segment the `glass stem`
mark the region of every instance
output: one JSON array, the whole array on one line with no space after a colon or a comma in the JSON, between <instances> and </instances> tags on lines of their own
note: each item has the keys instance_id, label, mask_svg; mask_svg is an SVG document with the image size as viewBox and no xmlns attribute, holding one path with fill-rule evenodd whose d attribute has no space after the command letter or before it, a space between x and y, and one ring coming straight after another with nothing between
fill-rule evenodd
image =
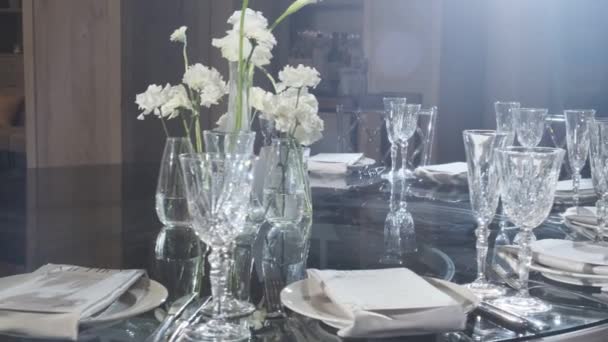
<instances>
[{"instance_id":1,"label":"glass stem","mask_svg":"<svg viewBox=\"0 0 608 342\"><path fill-rule=\"evenodd\" d=\"M530 265L532 260L531 239L532 235L532 229L522 228L520 235L518 258L518 270L519 280L520 284L519 295L525 297L529 296L528 288L529 270Z\"/></svg>"},{"instance_id":2,"label":"glass stem","mask_svg":"<svg viewBox=\"0 0 608 342\"><path fill-rule=\"evenodd\" d=\"M226 297L230 267L231 261L229 257L230 253L230 249L227 247L223 247L219 249L213 248L209 256L210 270L210 278L213 303L213 319L221 319L223 310L222 305Z\"/></svg>"},{"instance_id":3,"label":"glass stem","mask_svg":"<svg viewBox=\"0 0 608 342\"><path fill-rule=\"evenodd\" d=\"M577 213L579 207L580 199L579 190L580 186L581 176L580 170L574 170L573 177L573 202L576 209L577 207Z\"/></svg>"},{"instance_id":4,"label":"glass stem","mask_svg":"<svg viewBox=\"0 0 608 342\"><path fill-rule=\"evenodd\" d=\"M407 165L408 141L406 140L401 143L401 176L405 181L406 177Z\"/></svg>"},{"instance_id":5,"label":"glass stem","mask_svg":"<svg viewBox=\"0 0 608 342\"><path fill-rule=\"evenodd\" d=\"M479 222L477 228L475 232L477 238L476 241L477 263L477 281L486 281L486 264L488 249L488 238L490 233L488 227L487 223L483 222Z\"/></svg>"},{"instance_id":6,"label":"glass stem","mask_svg":"<svg viewBox=\"0 0 608 342\"><path fill-rule=\"evenodd\" d=\"M595 237L594 242L599 243L603 242L603 237L606 226L607 213L606 206L606 197L602 196L596 203L596 209L597 213L596 214L598 223Z\"/></svg>"},{"instance_id":7,"label":"glass stem","mask_svg":"<svg viewBox=\"0 0 608 342\"><path fill-rule=\"evenodd\" d=\"M398 145L399 144L394 143L392 144L391 145L391 175L394 179L396 175L397 165Z\"/></svg>"}]
</instances>

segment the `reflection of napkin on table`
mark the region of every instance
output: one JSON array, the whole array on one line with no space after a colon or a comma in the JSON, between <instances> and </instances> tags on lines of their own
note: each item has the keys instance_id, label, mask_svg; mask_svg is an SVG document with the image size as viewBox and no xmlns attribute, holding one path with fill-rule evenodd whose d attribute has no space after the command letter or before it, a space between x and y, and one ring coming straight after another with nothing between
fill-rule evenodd
<instances>
[{"instance_id":1,"label":"reflection of napkin on table","mask_svg":"<svg viewBox=\"0 0 608 342\"><path fill-rule=\"evenodd\" d=\"M433 286L410 270L403 268L356 271L341 271L308 269L308 278L319 284L327 296L335 305L339 307L352 322L346 327L338 331L338 335L342 337L382 337L434 333L461 330L465 327L466 316L461 306L451 297Z\"/></svg>"},{"instance_id":2,"label":"reflection of napkin on table","mask_svg":"<svg viewBox=\"0 0 608 342\"><path fill-rule=\"evenodd\" d=\"M454 163L441 164L424 166L416 168L414 171L415 176L424 180L440 184L463 185L467 183L467 175L468 171L466 162L452 162Z\"/></svg>"},{"instance_id":3,"label":"reflection of napkin on table","mask_svg":"<svg viewBox=\"0 0 608 342\"><path fill-rule=\"evenodd\" d=\"M566 225L574 231L586 237L591 238L595 237L596 233L597 226L596 207L581 207L577 208L573 207L567 209L563 215ZM608 231L604 231L604 238L608 237Z\"/></svg>"},{"instance_id":4,"label":"reflection of napkin on table","mask_svg":"<svg viewBox=\"0 0 608 342\"><path fill-rule=\"evenodd\" d=\"M10 277L0 279L0 332L9 333L37 338L65 339L76 340L78 333L78 326L79 320L90 316L103 310L130 288L132 284L145 274L143 270L130 270L120 271L116 270L94 269L75 266L48 264L29 274Z\"/></svg>"},{"instance_id":5,"label":"reflection of napkin on table","mask_svg":"<svg viewBox=\"0 0 608 342\"><path fill-rule=\"evenodd\" d=\"M348 167L353 165L363 158L363 153L321 153L309 158L308 165L309 171L313 173L330 174L346 174L348 170Z\"/></svg>"},{"instance_id":6,"label":"reflection of napkin on table","mask_svg":"<svg viewBox=\"0 0 608 342\"><path fill-rule=\"evenodd\" d=\"M573 192L573 180L564 180L557 183L555 196L557 200L563 201L567 201L572 200ZM593 184L591 179L587 178L581 180L579 188L579 196L583 199L592 198L596 196Z\"/></svg>"}]
</instances>

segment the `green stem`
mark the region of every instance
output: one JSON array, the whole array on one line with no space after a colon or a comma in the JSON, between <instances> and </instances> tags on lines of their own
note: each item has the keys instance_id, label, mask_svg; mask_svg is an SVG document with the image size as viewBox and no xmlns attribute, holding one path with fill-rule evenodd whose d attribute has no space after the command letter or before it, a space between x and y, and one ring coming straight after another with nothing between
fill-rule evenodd
<instances>
[{"instance_id":1,"label":"green stem","mask_svg":"<svg viewBox=\"0 0 608 342\"><path fill-rule=\"evenodd\" d=\"M275 79L272 76L264 67L258 66L254 66L257 68L262 71L262 72L267 78L271 83L273 87L275 93L278 93L278 89L277 88Z\"/></svg>"},{"instance_id":2,"label":"green stem","mask_svg":"<svg viewBox=\"0 0 608 342\"><path fill-rule=\"evenodd\" d=\"M244 40L245 38L244 33L244 29L245 13L248 6L249 0L243 0L241 11L240 25L239 38L239 55L238 68L237 91L237 103L236 107L237 113L235 113L236 117L235 124L235 131L239 131L241 129L242 121L242 113L243 107L242 100L242 94L244 82L243 77L244 65L243 56Z\"/></svg>"},{"instance_id":3,"label":"green stem","mask_svg":"<svg viewBox=\"0 0 608 342\"><path fill-rule=\"evenodd\" d=\"M196 116L195 121L195 125L196 145L196 149L198 153L202 153L203 151L203 145L200 127L200 123L199 116Z\"/></svg>"},{"instance_id":4,"label":"green stem","mask_svg":"<svg viewBox=\"0 0 608 342\"><path fill-rule=\"evenodd\" d=\"M166 137L169 137L170 135L168 129L166 125L165 120L162 116L158 117L160 118L162 125L164 131L166 135Z\"/></svg>"}]
</instances>

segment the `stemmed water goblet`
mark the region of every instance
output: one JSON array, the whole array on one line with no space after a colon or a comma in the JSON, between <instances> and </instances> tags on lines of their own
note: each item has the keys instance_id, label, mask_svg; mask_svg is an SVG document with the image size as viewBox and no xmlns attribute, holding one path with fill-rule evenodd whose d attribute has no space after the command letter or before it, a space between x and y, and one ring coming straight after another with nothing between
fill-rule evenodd
<instances>
[{"instance_id":1,"label":"stemmed water goblet","mask_svg":"<svg viewBox=\"0 0 608 342\"><path fill-rule=\"evenodd\" d=\"M406 179L414 178L414 175L407 169L408 153L408 146L410 138L413 136L416 130L418 121L418 115L421 109L421 104L404 104L403 113L397 134L397 143L399 146L401 154L401 168L398 174L399 178Z\"/></svg>"},{"instance_id":2,"label":"stemmed water goblet","mask_svg":"<svg viewBox=\"0 0 608 342\"><path fill-rule=\"evenodd\" d=\"M477 278L466 286L480 298L495 298L501 296L506 292L505 288L491 283L487 281L485 271L488 248L489 226L494 217L499 200L498 187L498 177L495 159L495 149L506 147L511 136L507 133L501 133L491 130L464 130L463 135L468 168L468 177L469 193L472 210L478 225L476 230L477 272Z\"/></svg>"},{"instance_id":3,"label":"stemmed water goblet","mask_svg":"<svg viewBox=\"0 0 608 342\"><path fill-rule=\"evenodd\" d=\"M193 226L201 238L211 249L209 257L213 312L210 319L189 329L185 333L191 340L208 341L234 341L250 338L250 331L241 325L229 322L230 314L226 312L224 306L226 293L229 293L228 280L230 273L232 246L237 236L243 232L248 214L253 177L252 176L253 156L249 154L232 154L203 153L199 154L185 154L180 156L187 192L188 208L192 218Z\"/></svg>"},{"instance_id":4,"label":"stemmed water goblet","mask_svg":"<svg viewBox=\"0 0 608 342\"><path fill-rule=\"evenodd\" d=\"M547 109L535 108L512 108L511 110L514 114L516 133L518 142L523 146L529 148L535 147L539 144L543 137L546 125L545 121L548 111Z\"/></svg>"},{"instance_id":5,"label":"stemmed water goblet","mask_svg":"<svg viewBox=\"0 0 608 342\"><path fill-rule=\"evenodd\" d=\"M590 125L590 158L592 178L595 190L599 197L596 203L597 229L594 241L596 243L604 243L604 234L608 218L607 205L608 207L608 119L592 119Z\"/></svg>"},{"instance_id":6,"label":"stemmed water goblet","mask_svg":"<svg viewBox=\"0 0 608 342\"><path fill-rule=\"evenodd\" d=\"M516 295L508 297L502 297L494 301L495 305L523 314L539 313L551 310L551 305L529 295L528 286L529 268L532 260L531 241L532 230L542 224L549 214L553 204L556 187L565 151L557 148L542 148L508 147L496 150L496 154L499 170L499 188L505 211L510 221L520 228L521 235L519 244L518 261L518 269L520 288Z\"/></svg>"},{"instance_id":7,"label":"stemmed water goblet","mask_svg":"<svg viewBox=\"0 0 608 342\"><path fill-rule=\"evenodd\" d=\"M396 98L392 97L390 98L384 98L383 100L385 112L384 113L384 117L387 133L387 137L390 144L391 168L390 172L388 173L388 177L390 180L397 178L397 160L399 149L399 142L400 136L399 132L403 114L406 104L407 98Z\"/></svg>"},{"instance_id":8,"label":"stemmed water goblet","mask_svg":"<svg viewBox=\"0 0 608 342\"><path fill-rule=\"evenodd\" d=\"M589 153L589 132L590 120L594 118L595 110L565 110L564 113L566 125L566 134L568 158L572 170L573 190L573 202L575 207L579 209L580 199L579 189L581 178L581 171L585 164Z\"/></svg>"},{"instance_id":9,"label":"stemmed water goblet","mask_svg":"<svg viewBox=\"0 0 608 342\"><path fill-rule=\"evenodd\" d=\"M413 218L407 207L406 196L407 198L407 181L403 179L400 181L390 182L389 212L385 220L384 229L384 247L383 254L379 261L381 264L392 265L399 265L403 264L403 252L412 253L416 251L416 236ZM400 191L398 194L397 187L400 183Z\"/></svg>"}]
</instances>

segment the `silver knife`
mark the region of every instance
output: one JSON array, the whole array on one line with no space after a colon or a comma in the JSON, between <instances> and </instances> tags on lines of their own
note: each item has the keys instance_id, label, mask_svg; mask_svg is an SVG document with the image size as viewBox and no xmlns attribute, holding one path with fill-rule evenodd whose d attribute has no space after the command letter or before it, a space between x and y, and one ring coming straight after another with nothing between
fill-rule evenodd
<instances>
[{"instance_id":1,"label":"silver knife","mask_svg":"<svg viewBox=\"0 0 608 342\"><path fill-rule=\"evenodd\" d=\"M199 294L194 293L194 294L187 295L178 299L170 306L166 316L160 325L151 335L146 338L145 342L157 342L163 340L168 330L176 319L176 318L180 316L186 308Z\"/></svg>"},{"instance_id":2,"label":"silver knife","mask_svg":"<svg viewBox=\"0 0 608 342\"><path fill-rule=\"evenodd\" d=\"M548 324L536 319L522 316L517 314L500 308L486 301L481 301L477 308L481 313L486 315L491 320L495 320L500 324L511 330L519 331L526 330L534 332L540 332L551 328Z\"/></svg>"},{"instance_id":3,"label":"silver knife","mask_svg":"<svg viewBox=\"0 0 608 342\"><path fill-rule=\"evenodd\" d=\"M184 320L176 327L171 335L167 341L170 342L175 341L183 330L184 329L195 322L201 314L202 310L206 305L213 297L210 296L196 309Z\"/></svg>"}]
</instances>

